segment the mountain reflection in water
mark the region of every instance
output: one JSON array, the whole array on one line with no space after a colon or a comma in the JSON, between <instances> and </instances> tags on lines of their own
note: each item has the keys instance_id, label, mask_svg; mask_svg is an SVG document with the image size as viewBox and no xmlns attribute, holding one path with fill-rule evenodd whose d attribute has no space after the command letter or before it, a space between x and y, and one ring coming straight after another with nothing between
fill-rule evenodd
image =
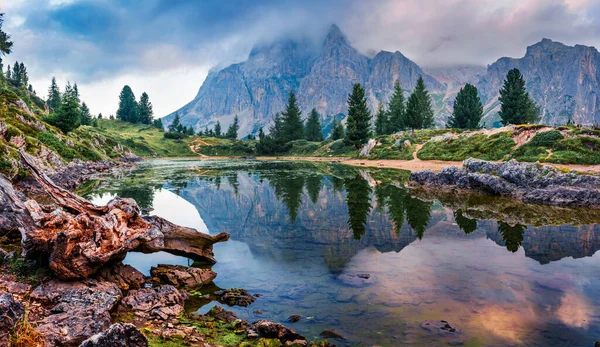
<instances>
[{"instance_id":1,"label":"mountain reflection in water","mask_svg":"<svg viewBox=\"0 0 600 347\"><path fill-rule=\"evenodd\" d=\"M600 246L600 229L597 211L528 205L510 200L452 193L407 190L402 183L405 172L361 169L323 163L157 160L146 163L131 173L84 187L81 192L95 200L115 195L134 198L143 209L211 234L230 232L232 241L215 245L217 285L221 287L241 287L264 295L248 308L231 308L242 317L251 321L263 318L284 322L289 315L299 314L305 317L293 326L298 332L315 340L323 329L334 328L346 335L348 341L336 344L391 346L401 344L471 343L475 345L537 344L542 345L592 345L600 336L600 256L594 254ZM150 266L160 263L188 264L187 259L160 254L148 255L130 254L126 261L147 273ZM426 319L446 320L458 327L461 333L451 337L436 335L419 327ZM203 307L190 303L187 309L205 311L213 304ZM369 280L356 281L355 274L370 273Z\"/></svg>"}]
</instances>

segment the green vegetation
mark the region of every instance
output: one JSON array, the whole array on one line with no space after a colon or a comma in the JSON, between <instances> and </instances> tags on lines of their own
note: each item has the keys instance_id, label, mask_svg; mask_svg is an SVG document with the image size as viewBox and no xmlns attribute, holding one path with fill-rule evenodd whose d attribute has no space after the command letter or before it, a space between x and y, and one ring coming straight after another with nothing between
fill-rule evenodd
<instances>
[{"instance_id":1,"label":"green vegetation","mask_svg":"<svg viewBox=\"0 0 600 347\"><path fill-rule=\"evenodd\" d=\"M469 129L475 129L479 128L479 124L483 116L483 107L476 87L468 83L462 88L461 88L455 100L452 114L448 120L448 128Z\"/></svg>"},{"instance_id":2,"label":"green vegetation","mask_svg":"<svg viewBox=\"0 0 600 347\"><path fill-rule=\"evenodd\" d=\"M365 96L365 91L358 82L353 86L353 90L348 99L348 113L346 134L343 141L348 145L351 145L358 149L364 144L368 142L370 135L370 129L371 115L367 105L367 100Z\"/></svg>"},{"instance_id":3,"label":"green vegetation","mask_svg":"<svg viewBox=\"0 0 600 347\"><path fill-rule=\"evenodd\" d=\"M419 159L428 160L434 159L439 160L459 161L471 158L475 158L487 160L500 160L510 154L515 144L510 132L503 132L490 136L479 134L468 136L460 136L457 138L452 138L442 141L431 141L426 143L418 153Z\"/></svg>"},{"instance_id":4,"label":"green vegetation","mask_svg":"<svg viewBox=\"0 0 600 347\"><path fill-rule=\"evenodd\" d=\"M433 116L434 115L431 104L431 99L425 86L422 76L420 76L414 91L410 96L407 102L405 122L406 127L412 129L413 131L417 129L423 129L433 127L435 123Z\"/></svg>"},{"instance_id":5,"label":"green vegetation","mask_svg":"<svg viewBox=\"0 0 600 347\"><path fill-rule=\"evenodd\" d=\"M401 86L399 81L396 81L394 85L394 92L390 100L388 107L389 108L388 115L388 120L387 124L383 128L385 131L379 134L391 134L406 129L406 111L403 90Z\"/></svg>"},{"instance_id":6,"label":"green vegetation","mask_svg":"<svg viewBox=\"0 0 600 347\"><path fill-rule=\"evenodd\" d=\"M515 68L509 71L500 92L499 100L501 103L501 108L499 114L503 125L514 124L520 124L535 123L539 118L540 109L532 99L526 89L524 77L519 70Z\"/></svg>"},{"instance_id":7,"label":"green vegetation","mask_svg":"<svg viewBox=\"0 0 600 347\"><path fill-rule=\"evenodd\" d=\"M316 109L313 108L308 117L304 131L305 135L305 140L315 142L320 142L324 140L323 135L321 131L321 124L319 120L319 115Z\"/></svg>"}]
</instances>

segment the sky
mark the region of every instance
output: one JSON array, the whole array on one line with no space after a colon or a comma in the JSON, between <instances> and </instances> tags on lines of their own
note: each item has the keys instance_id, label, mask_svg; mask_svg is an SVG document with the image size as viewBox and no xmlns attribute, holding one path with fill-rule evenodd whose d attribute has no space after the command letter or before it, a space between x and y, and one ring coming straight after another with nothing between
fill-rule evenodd
<instances>
[{"instance_id":1,"label":"sky","mask_svg":"<svg viewBox=\"0 0 600 347\"><path fill-rule=\"evenodd\" d=\"M399 51L422 66L487 65L504 56L523 57L527 46L548 38L570 45L581 44L600 47L600 0L297 0L121 0L0 0L0 11L5 13L4 31L10 34L14 42L13 53L4 59L6 64L22 60L28 68L30 80L38 94L45 97L53 75L62 86L68 81L77 83L82 97L93 113L116 114L119 92L125 84L130 85L137 97L143 92L148 92L157 118L169 114L193 99L209 70L245 60L253 45L284 37L306 37L319 40L331 24L336 23L347 36L351 44L366 55L382 50Z\"/></svg>"}]
</instances>

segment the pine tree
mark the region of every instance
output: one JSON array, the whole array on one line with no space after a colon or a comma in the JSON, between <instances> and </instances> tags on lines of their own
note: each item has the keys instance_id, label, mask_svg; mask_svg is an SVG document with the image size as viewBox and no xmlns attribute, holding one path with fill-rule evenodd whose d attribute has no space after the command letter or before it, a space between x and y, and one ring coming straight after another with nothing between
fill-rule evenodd
<instances>
[{"instance_id":1,"label":"pine tree","mask_svg":"<svg viewBox=\"0 0 600 347\"><path fill-rule=\"evenodd\" d=\"M81 120L81 111L79 103L72 86L68 83L65 89L64 95L61 99L61 103L57 112L56 112L48 118L48 122L57 127L64 133L67 133L80 126Z\"/></svg>"},{"instance_id":2,"label":"pine tree","mask_svg":"<svg viewBox=\"0 0 600 347\"><path fill-rule=\"evenodd\" d=\"M428 128L434 126L433 110L432 110L430 97L426 89L423 78L420 76L417 82L415 89L410 96L407 103L405 122L406 126L412 130L414 137L414 130Z\"/></svg>"},{"instance_id":3,"label":"pine tree","mask_svg":"<svg viewBox=\"0 0 600 347\"><path fill-rule=\"evenodd\" d=\"M378 109L375 120L375 134L378 135L384 135L388 133L388 114L385 110L383 105L384 104L380 102L378 106Z\"/></svg>"},{"instance_id":4,"label":"pine tree","mask_svg":"<svg viewBox=\"0 0 600 347\"><path fill-rule=\"evenodd\" d=\"M499 114L503 125L514 124L523 124L536 122L539 118L539 108L530 97L526 89L524 77L519 70L515 68L509 71L500 92L499 100L501 103L501 107Z\"/></svg>"},{"instance_id":5,"label":"pine tree","mask_svg":"<svg viewBox=\"0 0 600 347\"><path fill-rule=\"evenodd\" d=\"M99 119L103 119L103 117L102 113L99 113L97 118Z\"/></svg>"},{"instance_id":6,"label":"pine tree","mask_svg":"<svg viewBox=\"0 0 600 347\"><path fill-rule=\"evenodd\" d=\"M12 81L13 85L17 87L17 88L21 86L22 75L21 72L21 67L17 60L13 66L12 79Z\"/></svg>"},{"instance_id":7,"label":"pine tree","mask_svg":"<svg viewBox=\"0 0 600 347\"><path fill-rule=\"evenodd\" d=\"M7 70L5 74L6 79L10 81L11 79L12 81L12 72L10 64L7 66Z\"/></svg>"},{"instance_id":8,"label":"pine tree","mask_svg":"<svg viewBox=\"0 0 600 347\"><path fill-rule=\"evenodd\" d=\"M344 141L347 145L351 145L357 148L359 148L368 141L370 134L370 129L371 115L368 109L364 89L357 82L353 87L353 91L348 98L348 117L346 127L346 133Z\"/></svg>"},{"instance_id":9,"label":"pine tree","mask_svg":"<svg viewBox=\"0 0 600 347\"><path fill-rule=\"evenodd\" d=\"M217 121L217 122L214 127L214 131L215 137L221 137L221 128L220 121Z\"/></svg>"},{"instance_id":10,"label":"pine tree","mask_svg":"<svg viewBox=\"0 0 600 347\"><path fill-rule=\"evenodd\" d=\"M190 125L187 129L186 127L186 132L185 130L186 135L193 136L194 134L194 130L193 126Z\"/></svg>"},{"instance_id":11,"label":"pine tree","mask_svg":"<svg viewBox=\"0 0 600 347\"><path fill-rule=\"evenodd\" d=\"M48 92L48 96L47 103L50 108L55 111L58 110L59 107L61 103L61 94L58 85L57 85L55 77L52 77L52 80L51 85Z\"/></svg>"},{"instance_id":12,"label":"pine tree","mask_svg":"<svg viewBox=\"0 0 600 347\"><path fill-rule=\"evenodd\" d=\"M180 126L181 126L179 114L176 114L176 115L173 121L169 126L168 128L169 132L177 132Z\"/></svg>"},{"instance_id":13,"label":"pine tree","mask_svg":"<svg viewBox=\"0 0 600 347\"><path fill-rule=\"evenodd\" d=\"M140 99L138 106L138 118L140 123L147 124L151 124L153 119L153 110L151 102L149 101L149 97L147 93L143 92Z\"/></svg>"},{"instance_id":14,"label":"pine tree","mask_svg":"<svg viewBox=\"0 0 600 347\"><path fill-rule=\"evenodd\" d=\"M0 13L0 63L2 60L2 56L10 54L13 43L10 39L10 35L9 35L2 30L3 20L4 13ZM9 70L10 72L10 67Z\"/></svg>"},{"instance_id":15,"label":"pine tree","mask_svg":"<svg viewBox=\"0 0 600 347\"><path fill-rule=\"evenodd\" d=\"M284 134L284 125L283 120L281 114L277 113L276 112L273 124L269 129L269 133L272 138L280 140L279 139L283 140Z\"/></svg>"},{"instance_id":16,"label":"pine tree","mask_svg":"<svg viewBox=\"0 0 600 347\"><path fill-rule=\"evenodd\" d=\"M88 107L85 102L81 104L80 124L83 125L91 125L92 119L90 111Z\"/></svg>"},{"instance_id":17,"label":"pine tree","mask_svg":"<svg viewBox=\"0 0 600 347\"><path fill-rule=\"evenodd\" d=\"M27 89L27 87L29 84L28 74L27 73L26 68L22 62L21 62L19 66L20 78L20 84L19 86L24 89Z\"/></svg>"},{"instance_id":18,"label":"pine tree","mask_svg":"<svg viewBox=\"0 0 600 347\"><path fill-rule=\"evenodd\" d=\"M117 111L117 118L123 121L134 123L139 123L138 112L138 105L136 99L132 90L128 85L125 85L122 90L119 97L119 107Z\"/></svg>"},{"instance_id":19,"label":"pine tree","mask_svg":"<svg viewBox=\"0 0 600 347\"><path fill-rule=\"evenodd\" d=\"M475 129L479 128L479 123L483 115L483 107L476 87L468 83L462 88L461 88L454 102L454 107L452 115L448 118L448 128L471 129Z\"/></svg>"},{"instance_id":20,"label":"pine tree","mask_svg":"<svg viewBox=\"0 0 600 347\"><path fill-rule=\"evenodd\" d=\"M162 131L164 131L164 126L161 119L162 118L158 118L153 121L153 126Z\"/></svg>"},{"instance_id":21,"label":"pine tree","mask_svg":"<svg viewBox=\"0 0 600 347\"><path fill-rule=\"evenodd\" d=\"M239 120L237 114L234 118L234 122L229 126L227 131L226 134L226 138L233 139L237 139L239 127Z\"/></svg>"},{"instance_id":22,"label":"pine tree","mask_svg":"<svg viewBox=\"0 0 600 347\"><path fill-rule=\"evenodd\" d=\"M308 117L305 128L305 139L309 141L313 141L317 142L323 141L323 135L321 131L321 125L319 119L319 115L316 109L313 108Z\"/></svg>"},{"instance_id":23,"label":"pine tree","mask_svg":"<svg viewBox=\"0 0 600 347\"><path fill-rule=\"evenodd\" d=\"M205 126L204 134L205 136L209 136L211 131L210 132L208 126Z\"/></svg>"},{"instance_id":24,"label":"pine tree","mask_svg":"<svg viewBox=\"0 0 600 347\"><path fill-rule=\"evenodd\" d=\"M334 117L332 129L330 137L331 137L331 140L337 140L341 139L345 137L345 130L343 124Z\"/></svg>"},{"instance_id":25,"label":"pine tree","mask_svg":"<svg viewBox=\"0 0 600 347\"><path fill-rule=\"evenodd\" d=\"M401 89L400 81L396 81L394 85L394 92L389 102L388 107L388 125L385 134L391 134L406 129L406 115L405 100L402 87Z\"/></svg>"},{"instance_id":26,"label":"pine tree","mask_svg":"<svg viewBox=\"0 0 600 347\"><path fill-rule=\"evenodd\" d=\"M297 103L296 97L294 92L290 91L288 102L285 110L282 114L283 128L283 138L287 142L304 138L304 134L303 123L301 117L301 112Z\"/></svg>"}]
</instances>

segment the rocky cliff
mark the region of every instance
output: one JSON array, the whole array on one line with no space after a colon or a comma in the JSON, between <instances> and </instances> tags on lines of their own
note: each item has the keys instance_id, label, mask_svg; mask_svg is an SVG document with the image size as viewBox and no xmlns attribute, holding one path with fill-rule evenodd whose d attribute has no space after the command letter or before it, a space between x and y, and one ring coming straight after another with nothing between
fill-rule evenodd
<instances>
[{"instance_id":1,"label":"rocky cliff","mask_svg":"<svg viewBox=\"0 0 600 347\"><path fill-rule=\"evenodd\" d=\"M254 47L246 61L229 66L219 71L211 71L203 84L194 100L165 118L163 124L170 124L176 113L180 115L183 124L192 125L198 130L207 126L212 127L218 119L225 128L232 122L235 115L239 116L241 124L240 135L244 136L250 133L256 133L260 127L267 126L272 121L274 114L283 110L290 90L295 90L305 116L314 106L321 115L324 128L328 129L334 116L346 114L347 108L347 98L354 83L360 82L366 89L371 108L375 110L380 99L386 101L391 95L394 82L399 79L406 92L410 92L414 87L419 76L423 76L429 91L443 93L445 86L427 74L415 63L398 52L393 53L382 51L372 58L367 57L353 48L346 37L337 26L333 25L320 45L308 41L296 40L280 40L268 45L262 45Z\"/></svg>"}]
</instances>

